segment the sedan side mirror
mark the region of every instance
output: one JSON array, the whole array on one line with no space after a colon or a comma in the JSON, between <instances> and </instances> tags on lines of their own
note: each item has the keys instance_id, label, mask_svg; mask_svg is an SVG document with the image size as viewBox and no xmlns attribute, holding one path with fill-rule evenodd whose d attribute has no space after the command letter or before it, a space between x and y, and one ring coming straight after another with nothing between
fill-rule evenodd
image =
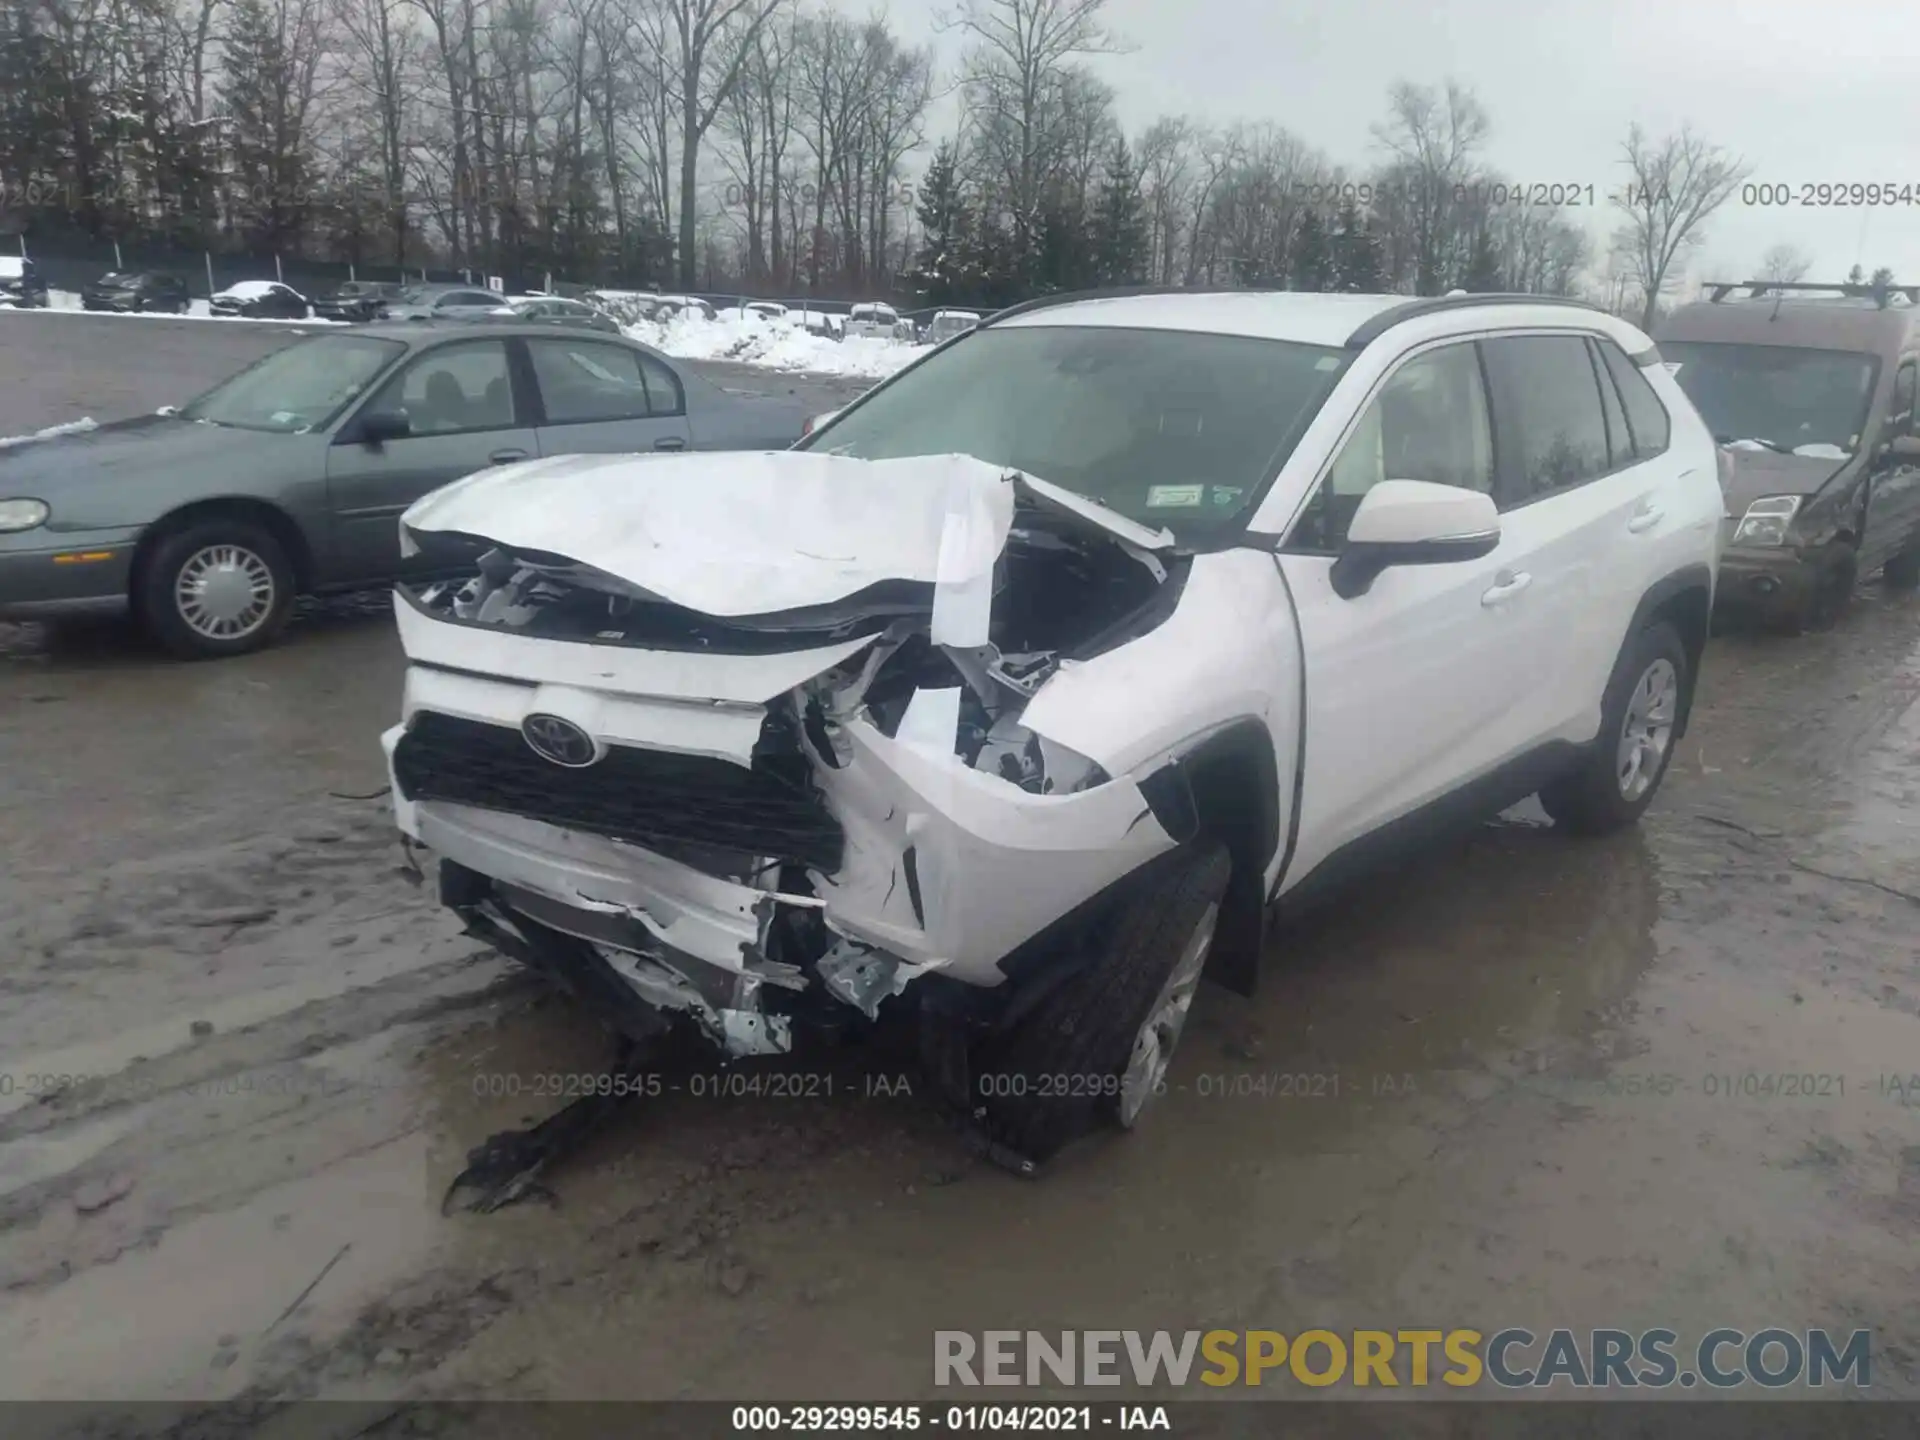
<instances>
[{"instance_id":1,"label":"sedan side mirror","mask_svg":"<svg viewBox=\"0 0 1920 1440\"><path fill-rule=\"evenodd\" d=\"M405 409L372 411L361 418L360 437L364 444L378 445L386 441L408 437L412 433L410 417Z\"/></svg>"},{"instance_id":2,"label":"sedan side mirror","mask_svg":"<svg viewBox=\"0 0 1920 1440\"><path fill-rule=\"evenodd\" d=\"M1910 435L1896 435L1887 442L1883 449L1883 453L1891 457L1909 461L1920 460L1920 436Z\"/></svg>"},{"instance_id":3,"label":"sedan side mirror","mask_svg":"<svg viewBox=\"0 0 1920 1440\"><path fill-rule=\"evenodd\" d=\"M1393 566L1453 563L1483 557L1496 549L1500 538L1498 512L1490 495L1458 487L1414 480L1385 480L1374 485L1363 497L1353 516L1344 547L1329 573L1332 586L1341 599L1354 599L1366 593L1380 573Z\"/></svg>"}]
</instances>

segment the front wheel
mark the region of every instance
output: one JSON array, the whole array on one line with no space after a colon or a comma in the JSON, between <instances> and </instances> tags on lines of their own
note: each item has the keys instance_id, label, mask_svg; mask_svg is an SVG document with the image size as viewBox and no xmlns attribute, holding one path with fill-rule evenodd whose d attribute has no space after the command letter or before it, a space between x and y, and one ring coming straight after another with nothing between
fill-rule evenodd
<instances>
[{"instance_id":1,"label":"front wheel","mask_svg":"<svg viewBox=\"0 0 1920 1440\"><path fill-rule=\"evenodd\" d=\"M1681 707L1689 684L1689 658L1677 629L1661 620L1638 632L1622 653L1607 687L1600 732L1590 750L1572 770L1540 791L1541 804L1557 824L1577 834L1603 834L1634 824L1652 801L1671 761Z\"/></svg>"},{"instance_id":2,"label":"front wheel","mask_svg":"<svg viewBox=\"0 0 1920 1440\"><path fill-rule=\"evenodd\" d=\"M1232 866L1226 846L1204 837L1157 859L1120 882L1118 901L1088 938L1097 955L1017 1022L1008 1033L981 1046L972 1065L973 1105L983 1111L992 1139L1037 1166L1104 1120L1131 1130L1166 1087L1168 1069L1206 965Z\"/></svg>"},{"instance_id":3,"label":"front wheel","mask_svg":"<svg viewBox=\"0 0 1920 1440\"><path fill-rule=\"evenodd\" d=\"M245 653L268 644L284 625L290 611L295 581L285 552L270 531L238 518L201 521L162 538L141 566L134 597L138 613L151 633L170 651L185 658L212 658Z\"/></svg>"}]
</instances>

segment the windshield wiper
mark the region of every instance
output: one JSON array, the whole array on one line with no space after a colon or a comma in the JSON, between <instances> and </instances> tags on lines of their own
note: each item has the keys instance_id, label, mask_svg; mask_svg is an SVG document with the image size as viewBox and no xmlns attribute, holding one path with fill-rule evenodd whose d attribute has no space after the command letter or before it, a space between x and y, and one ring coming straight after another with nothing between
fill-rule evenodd
<instances>
[{"instance_id":1,"label":"windshield wiper","mask_svg":"<svg viewBox=\"0 0 1920 1440\"><path fill-rule=\"evenodd\" d=\"M1757 444L1775 453L1786 454L1794 453L1790 448L1763 437L1744 437L1738 440L1728 436L1716 436L1716 443L1728 446L1738 444Z\"/></svg>"}]
</instances>

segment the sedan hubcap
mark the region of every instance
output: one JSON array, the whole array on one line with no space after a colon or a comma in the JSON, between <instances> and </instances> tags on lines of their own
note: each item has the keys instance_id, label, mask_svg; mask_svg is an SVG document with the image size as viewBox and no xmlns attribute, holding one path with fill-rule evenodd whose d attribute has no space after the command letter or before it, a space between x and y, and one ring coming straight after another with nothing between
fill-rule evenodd
<instances>
[{"instance_id":1,"label":"sedan hubcap","mask_svg":"<svg viewBox=\"0 0 1920 1440\"><path fill-rule=\"evenodd\" d=\"M1187 1018L1215 932L1219 910L1217 901L1205 909L1136 1037L1122 1081L1118 1115L1121 1126L1133 1128L1144 1108L1163 1087L1170 1060Z\"/></svg>"},{"instance_id":2,"label":"sedan hubcap","mask_svg":"<svg viewBox=\"0 0 1920 1440\"><path fill-rule=\"evenodd\" d=\"M229 640L245 637L263 625L275 602L275 582L270 568L261 556L239 545L216 545L203 548L190 557L180 571L175 586L175 602L182 621L196 633L209 639Z\"/></svg>"},{"instance_id":3,"label":"sedan hubcap","mask_svg":"<svg viewBox=\"0 0 1920 1440\"><path fill-rule=\"evenodd\" d=\"M1678 699L1677 669L1665 658L1655 660L1641 676L1630 697L1617 749L1616 776L1622 798L1634 802L1646 794L1656 781L1672 739Z\"/></svg>"}]
</instances>

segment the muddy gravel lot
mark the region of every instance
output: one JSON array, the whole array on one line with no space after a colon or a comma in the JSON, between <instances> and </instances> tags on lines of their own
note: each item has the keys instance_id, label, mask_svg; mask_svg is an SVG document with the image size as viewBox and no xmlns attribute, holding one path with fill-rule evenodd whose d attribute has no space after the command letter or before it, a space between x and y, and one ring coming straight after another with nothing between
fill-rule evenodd
<instances>
[{"instance_id":1,"label":"muddy gravel lot","mask_svg":"<svg viewBox=\"0 0 1920 1440\"><path fill-rule=\"evenodd\" d=\"M394 841L377 736L397 713L402 661L381 596L313 607L270 652L220 664L172 664L113 626L69 633L0 626L0 1390L11 1398L574 1397L925 1398L935 1329L1457 1326L1874 1329L1874 1391L1920 1396L1920 603L1867 585L1836 630L1796 639L1720 636L1711 645L1692 731L1642 828L1602 843L1564 839L1524 808L1275 936L1257 999L1203 992L1165 1100L1140 1134L1071 1151L1042 1182L1019 1181L970 1157L884 1046L807 1058L809 1098L728 1096L696 1069L660 1098L636 1102L552 1177L560 1204L442 1217L441 1196L471 1145L549 1112L567 1076L602 1070L610 1052L592 1020L458 935ZM154 408L289 337L276 326L0 315L0 434ZM847 385L733 372L722 383L792 388L835 404Z\"/></svg>"}]
</instances>

